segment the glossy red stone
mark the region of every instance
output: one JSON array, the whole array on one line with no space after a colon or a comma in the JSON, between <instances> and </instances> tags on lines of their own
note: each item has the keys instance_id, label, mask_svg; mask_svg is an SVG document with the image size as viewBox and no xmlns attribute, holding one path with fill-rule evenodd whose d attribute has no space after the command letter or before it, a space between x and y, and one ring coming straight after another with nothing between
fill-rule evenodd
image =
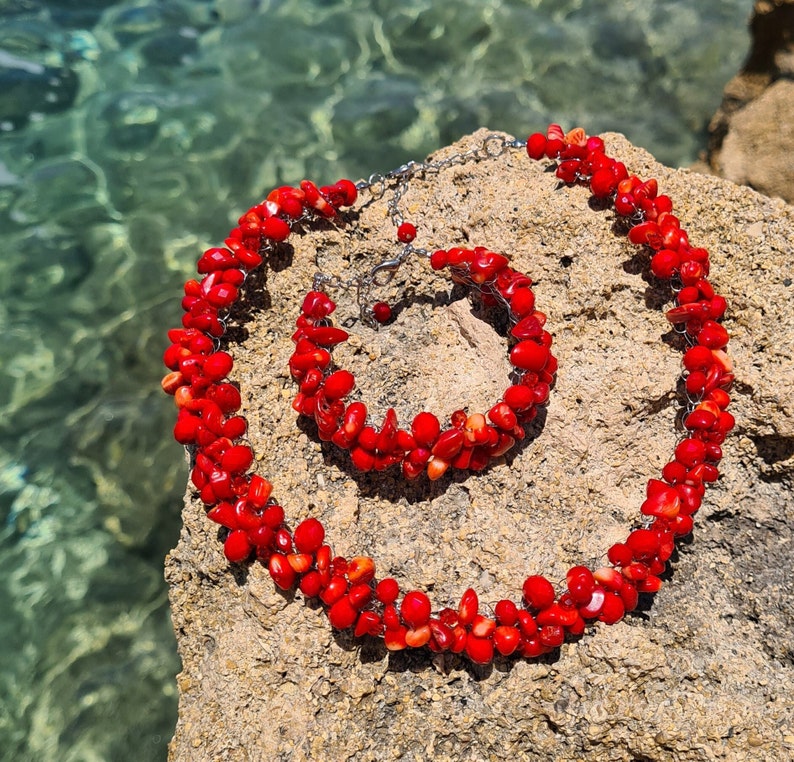
<instances>
[{"instance_id":1,"label":"glossy red stone","mask_svg":"<svg viewBox=\"0 0 794 762\"><path fill-rule=\"evenodd\" d=\"M431 610L430 600L426 594L420 591L411 591L405 595L400 606L400 613L403 620L410 628L416 628L425 625L429 622Z\"/></svg>"},{"instance_id":2,"label":"glossy red stone","mask_svg":"<svg viewBox=\"0 0 794 762\"><path fill-rule=\"evenodd\" d=\"M553 585L544 577L540 575L531 575L525 581L523 585L523 596L525 601L530 608L541 610L550 606L555 601L555 593Z\"/></svg>"},{"instance_id":3,"label":"glossy red stone","mask_svg":"<svg viewBox=\"0 0 794 762\"><path fill-rule=\"evenodd\" d=\"M297 550L302 553L315 553L323 545L325 534L325 530L321 523L314 517L306 519L296 526L293 535L293 541Z\"/></svg>"},{"instance_id":4,"label":"glossy red stone","mask_svg":"<svg viewBox=\"0 0 794 762\"><path fill-rule=\"evenodd\" d=\"M542 370L548 361L549 353L547 348L531 340L526 340L520 342L513 347L510 352L510 362L516 367L524 370L537 371Z\"/></svg>"}]
</instances>

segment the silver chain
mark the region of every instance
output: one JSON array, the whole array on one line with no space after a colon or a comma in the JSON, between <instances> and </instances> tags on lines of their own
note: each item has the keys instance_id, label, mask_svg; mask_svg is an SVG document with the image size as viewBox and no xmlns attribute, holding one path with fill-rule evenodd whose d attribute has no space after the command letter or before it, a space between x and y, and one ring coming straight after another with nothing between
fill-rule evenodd
<instances>
[{"instance_id":1,"label":"silver chain","mask_svg":"<svg viewBox=\"0 0 794 762\"><path fill-rule=\"evenodd\" d=\"M411 181L418 177L425 178L430 175L437 175L449 168L498 157L512 149L522 149L526 147L526 141L506 139L503 135L492 133L485 137L479 145L465 152L458 152L438 161L410 161L386 173L374 173L367 178L356 183L357 191L368 191L373 200L378 200L389 194L386 204L388 213L393 225L398 228L405 220L400 204L407 192ZM374 288L381 288L390 284L400 267L413 255L429 259L431 251L408 243L403 245L398 254L375 265L368 273L345 279L319 271L314 275L313 290L339 289L354 290L362 321L373 327L377 326L372 314L371 293Z\"/></svg>"}]
</instances>

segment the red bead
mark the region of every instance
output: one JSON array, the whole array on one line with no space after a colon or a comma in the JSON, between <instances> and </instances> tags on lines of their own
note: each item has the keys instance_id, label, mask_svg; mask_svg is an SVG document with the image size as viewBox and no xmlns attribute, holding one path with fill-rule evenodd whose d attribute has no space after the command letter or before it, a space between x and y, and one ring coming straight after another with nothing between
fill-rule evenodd
<instances>
[{"instance_id":1,"label":"red bead","mask_svg":"<svg viewBox=\"0 0 794 762\"><path fill-rule=\"evenodd\" d=\"M379 323L383 324L389 321L392 316L392 311L390 306L385 302L381 301L374 304L372 310L374 319Z\"/></svg>"},{"instance_id":2,"label":"red bead","mask_svg":"<svg viewBox=\"0 0 794 762\"><path fill-rule=\"evenodd\" d=\"M469 588L462 595L457 614L460 624L464 625L468 625L472 623L477 614L479 603L477 594L473 589Z\"/></svg>"},{"instance_id":3,"label":"red bead","mask_svg":"<svg viewBox=\"0 0 794 762\"><path fill-rule=\"evenodd\" d=\"M563 627L560 625L545 625L539 630L538 637L542 645L546 646L548 648L558 648L564 641L565 633Z\"/></svg>"},{"instance_id":4,"label":"red bead","mask_svg":"<svg viewBox=\"0 0 794 762\"><path fill-rule=\"evenodd\" d=\"M680 264L680 259L677 252L667 249L662 249L654 254L651 260L651 270L656 277L664 279L670 279L677 270Z\"/></svg>"},{"instance_id":5,"label":"red bead","mask_svg":"<svg viewBox=\"0 0 794 762\"><path fill-rule=\"evenodd\" d=\"M301 330L306 338L315 344L320 346L331 347L344 342L349 338L349 334L345 331L334 326L307 326Z\"/></svg>"},{"instance_id":6,"label":"red bead","mask_svg":"<svg viewBox=\"0 0 794 762\"><path fill-rule=\"evenodd\" d=\"M303 576L299 584L299 588L304 595L309 598L318 597L322 589L322 578L319 572L314 569Z\"/></svg>"},{"instance_id":7,"label":"red bead","mask_svg":"<svg viewBox=\"0 0 794 762\"><path fill-rule=\"evenodd\" d=\"M274 241L279 242L285 241L289 237L291 230L289 224L281 218L274 216L264 220L261 225L261 231L263 236Z\"/></svg>"},{"instance_id":8,"label":"red bead","mask_svg":"<svg viewBox=\"0 0 794 762\"><path fill-rule=\"evenodd\" d=\"M347 581L341 574L333 574L327 584L321 592L319 598L327 605L331 606L346 595L349 586Z\"/></svg>"},{"instance_id":9,"label":"red bead","mask_svg":"<svg viewBox=\"0 0 794 762\"><path fill-rule=\"evenodd\" d=\"M515 385L508 388L504 394L504 402L516 412L523 412L532 407L534 403L534 398L532 390L528 387L524 385Z\"/></svg>"},{"instance_id":10,"label":"red bead","mask_svg":"<svg viewBox=\"0 0 794 762\"><path fill-rule=\"evenodd\" d=\"M701 462L705 459L706 451L706 445L700 440L692 438L683 439L675 449L675 456L677 461L689 468Z\"/></svg>"},{"instance_id":11,"label":"red bead","mask_svg":"<svg viewBox=\"0 0 794 762\"><path fill-rule=\"evenodd\" d=\"M353 374L345 370L337 370L329 375L324 381L323 388L326 397L331 401L344 398L351 392L355 385L355 378Z\"/></svg>"},{"instance_id":12,"label":"red bead","mask_svg":"<svg viewBox=\"0 0 794 762\"><path fill-rule=\"evenodd\" d=\"M526 150L530 158L534 160L538 160L544 157L546 151L547 137L541 133L534 133L528 137Z\"/></svg>"},{"instance_id":13,"label":"red bead","mask_svg":"<svg viewBox=\"0 0 794 762\"><path fill-rule=\"evenodd\" d=\"M712 320L707 320L697 335L698 344L711 349L721 349L727 344L729 339L727 331L722 325Z\"/></svg>"},{"instance_id":14,"label":"red bead","mask_svg":"<svg viewBox=\"0 0 794 762\"><path fill-rule=\"evenodd\" d=\"M239 445L229 448L224 454L221 461L221 468L230 473L241 473L245 471L249 468L253 461L254 454L250 447L243 445Z\"/></svg>"},{"instance_id":15,"label":"red bead","mask_svg":"<svg viewBox=\"0 0 794 762\"><path fill-rule=\"evenodd\" d=\"M653 557L659 549L659 539L657 533L648 529L637 529L630 534L626 541L626 545L631 549L633 558L637 560L641 560Z\"/></svg>"},{"instance_id":16,"label":"red bead","mask_svg":"<svg viewBox=\"0 0 794 762\"><path fill-rule=\"evenodd\" d=\"M452 628L448 625L441 621L431 618L429 624L432 636L431 647L436 646L439 651L445 651L450 649L454 643L455 637Z\"/></svg>"},{"instance_id":17,"label":"red bead","mask_svg":"<svg viewBox=\"0 0 794 762\"><path fill-rule=\"evenodd\" d=\"M466 654L472 662L482 665L487 665L493 661L494 647L493 641L489 638L479 638L470 634L466 639L465 650Z\"/></svg>"},{"instance_id":18,"label":"red bead","mask_svg":"<svg viewBox=\"0 0 794 762\"><path fill-rule=\"evenodd\" d=\"M431 605L427 595L419 591L411 591L405 595L400 607L400 613L404 622L411 628L416 628L428 624L431 611Z\"/></svg>"},{"instance_id":19,"label":"red bead","mask_svg":"<svg viewBox=\"0 0 794 762\"><path fill-rule=\"evenodd\" d=\"M592 573L588 568L581 566L577 566L570 569L566 576L567 586L573 601L578 605L585 604L589 602L595 587L595 581Z\"/></svg>"},{"instance_id":20,"label":"red bead","mask_svg":"<svg viewBox=\"0 0 794 762\"><path fill-rule=\"evenodd\" d=\"M580 606L578 610L581 617L588 619L595 618L599 616L603 608L606 592L601 586L595 585L587 603Z\"/></svg>"},{"instance_id":21,"label":"red bead","mask_svg":"<svg viewBox=\"0 0 794 762\"><path fill-rule=\"evenodd\" d=\"M511 600L503 599L496 604L494 612L497 620L502 625L513 626L518 620L518 610L516 606Z\"/></svg>"},{"instance_id":22,"label":"red bead","mask_svg":"<svg viewBox=\"0 0 794 762\"><path fill-rule=\"evenodd\" d=\"M214 353L206 358L203 364L203 374L211 380L218 381L226 377L233 367L233 358L226 352L220 351Z\"/></svg>"},{"instance_id":23,"label":"red bead","mask_svg":"<svg viewBox=\"0 0 794 762\"><path fill-rule=\"evenodd\" d=\"M479 614L477 614L472 621L470 629L472 635L479 638L486 638L491 636L496 627L496 622L492 619Z\"/></svg>"},{"instance_id":24,"label":"red bead","mask_svg":"<svg viewBox=\"0 0 794 762\"><path fill-rule=\"evenodd\" d=\"M240 530L232 530L224 542L224 553L227 559L233 563L238 563L247 559L250 555L253 547L244 531Z\"/></svg>"},{"instance_id":25,"label":"red bead","mask_svg":"<svg viewBox=\"0 0 794 762\"><path fill-rule=\"evenodd\" d=\"M649 494L647 498L643 503L641 507L641 512L645 515L672 518L679 513L680 505L680 500L677 492L672 488L668 487L659 481L658 483L664 485L651 491L649 488Z\"/></svg>"},{"instance_id":26,"label":"red bead","mask_svg":"<svg viewBox=\"0 0 794 762\"><path fill-rule=\"evenodd\" d=\"M371 557L365 556L356 556L351 559L347 566L346 573L349 581L354 584L367 583L374 579L376 570L374 561Z\"/></svg>"},{"instance_id":27,"label":"red bead","mask_svg":"<svg viewBox=\"0 0 794 762\"><path fill-rule=\"evenodd\" d=\"M440 435L431 449L432 454L443 461L447 461L456 455L460 450L463 445L464 440L464 436L463 432L457 429L450 429Z\"/></svg>"},{"instance_id":28,"label":"red bead","mask_svg":"<svg viewBox=\"0 0 794 762\"><path fill-rule=\"evenodd\" d=\"M631 563L633 556L632 549L627 545L623 543L616 543L610 547L608 554L609 562L617 566L623 566Z\"/></svg>"},{"instance_id":29,"label":"red bead","mask_svg":"<svg viewBox=\"0 0 794 762\"><path fill-rule=\"evenodd\" d=\"M267 506L262 515L262 521L273 530L278 529L283 524L285 515L283 508L279 505L274 504Z\"/></svg>"},{"instance_id":30,"label":"red bead","mask_svg":"<svg viewBox=\"0 0 794 762\"><path fill-rule=\"evenodd\" d=\"M498 626L493 633L493 644L497 651L503 656L508 656L515 652L520 644L521 638L521 634L518 628L511 626Z\"/></svg>"},{"instance_id":31,"label":"red bead","mask_svg":"<svg viewBox=\"0 0 794 762\"><path fill-rule=\"evenodd\" d=\"M604 198L609 196L616 190L617 184L617 180L611 170L607 169L600 169L595 172L591 178L590 183L591 190L594 196L598 198Z\"/></svg>"},{"instance_id":32,"label":"red bead","mask_svg":"<svg viewBox=\"0 0 794 762\"><path fill-rule=\"evenodd\" d=\"M289 590L295 582L296 576L285 555L281 553L273 553L270 557L268 564L268 569L271 576L277 586L283 590Z\"/></svg>"},{"instance_id":33,"label":"red bead","mask_svg":"<svg viewBox=\"0 0 794 762\"><path fill-rule=\"evenodd\" d=\"M431 449L435 443L440 433L440 423L438 419L434 414L427 412L420 412L413 420L411 426L411 432L418 445L426 448Z\"/></svg>"},{"instance_id":34,"label":"red bead","mask_svg":"<svg viewBox=\"0 0 794 762\"><path fill-rule=\"evenodd\" d=\"M524 318L531 315L534 310L535 304L535 299L534 294L530 288L518 288L513 293L510 299L510 310L516 318Z\"/></svg>"},{"instance_id":35,"label":"red bead","mask_svg":"<svg viewBox=\"0 0 794 762\"><path fill-rule=\"evenodd\" d=\"M385 578L377 584L375 591L375 597L382 603L386 605L394 603L399 595L399 586L396 580L392 578Z\"/></svg>"},{"instance_id":36,"label":"red bead","mask_svg":"<svg viewBox=\"0 0 794 762\"><path fill-rule=\"evenodd\" d=\"M612 624L616 623L622 619L625 613L626 608L620 595L608 591L604 596L604 601L598 619L606 624Z\"/></svg>"},{"instance_id":37,"label":"red bead","mask_svg":"<svg viewBox=\"0 0 794 762\"><path fill-rule=\"evenodd\" d=\"M523 597L529 607L536 609L544 609L550 606L554 602L555 596L555 592L553 586L545 577L538 575L532 575L526 579L523 585Z\"/></svg>"},{"instance_id":38,"label":"red bead","mask_svg":"<svg viewBox=\"0 0 794 762\"><path fill-rule=\"evenodd\" d=\"M363 635L378 636L382 634L383 630L383 625L381 617L375 611L362 611L358 618L354 632L355 637L362 637Z\"/></svg>"},{"instance_id":39,"label":"red bead","mask_svg":"<svg viewBox=\"0 0 794 762\"><path fill-rule=\"evenodd\" d=\"M302 553L314 553L322 546L325 535L325 531L320 521L315 518L308 518L298 524L293 533L293 539L296 549Z\"/></svg>"},{"instance_id":40,"label":"red bead","mask_svg":"<svg viewBox=\"0 0 794 762\"><path fill-rule=\"evenodd\" d=\"M352 605L348 596L344 596L335 602L330 608L328 612L328 617L331 624L335 629L343 630L352 626L357 619L358 613Z\"/></svg>"},{"instance_id":41,"label":"red bead","mask_svg":"<svg viewBox=\"0 0 794 762\"><path fill-rule=\"evenodd\" d=\"M398 226L397 235L398 240L403 243L410 243L415 239L417 232L416 227L412 224L408 222L403 222Z\"/></svg>"},{"instance_id":42,"label":"red bead","mask_svg":"<svg viewBox=\"0 0 794 762\"><path fill-rule=\"evenodd\" d=\"M536 372L542 370L548 361L549 351L546 347L542 346L531 340L526 340L520 342L513 347L510 352L510 361L515 367Z\"/></svg>"}]
</instances>

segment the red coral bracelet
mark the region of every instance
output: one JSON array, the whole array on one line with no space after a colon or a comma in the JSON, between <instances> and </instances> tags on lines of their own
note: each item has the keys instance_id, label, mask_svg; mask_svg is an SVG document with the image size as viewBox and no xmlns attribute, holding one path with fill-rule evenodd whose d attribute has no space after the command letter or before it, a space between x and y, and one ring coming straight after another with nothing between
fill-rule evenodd
<instances>
[{"instance_id":1,"label":"red coral bracelet","mask_svg":"<svg viewBox=\"0 0 794 762\"><path fill-rule=\"evenodd\" d=\"M381 470L400 463L405 477L413 480L425 471L431 480L438 480L449 468L482 470L494 459L503 455L526 435L523 426L537 415L537 406L547 401L558 362L550 352L551 335L543 329L545 315L534 309L535 301L529 277L508 267L508 259L481 246L472 250L460 248L436 251L428 258L434 270L449 268L455 281L475 285L486 304L504 306L511 324L510 336L517 341L510 351L510 360L515 372L514 382L486 415L458 410L452 413L449 427L443 430L437 415L421 411L413 420L409 431L399 428L394 408L389 409L379 430L367 424L367 406L361 401L345 404L356 383L353 374L343 369L331 371L331 348L348 340L348 332L331 325L329 316L337 306L324 292L312 291L306 295L292 338L296 346L289 362L291 375L301 385L292 407L299 413L316 421L320 438L350 452L351 461L360 471ZM389 306L381 302L377 305L382 313Z\"/></svg>"},{"instance_id":2,"label":"red coral bracelet","mask_svg":"<svg viewBox=\"0 0 794 762\"><path fill-rule=\"evenodd\" d=\"M649 479L641 508L643 523L607 551L610 565L594 570L574 565L566 575L566 590L558 591L543 575L526 578L520 603L500 599L489 616L481 612L474 589L464 591L458 608L435 611L427 594L414 589L401 596L396 579L377 579L371 557L335 558L318 519L306 518L290 531L282 508L271 498L272 484L250 470L255 455L241 440L247 429L238 388L227 380L234 364L231 355L218 349L217 340L224 332L223 316L238 298L247 273L259 266L278 244L287 239L296 220L339 219L340 208L354 205L358 191L372 186L373 179L356 185L346 179L321 188L306 180L298 188L280 187L241 217L222 247L208 249L197 262L203 278L185 283L183 327L170 330L163 389L174 396L179 411L173 436L188 448L192 459L191 479L212 520L228 529L223 551L232 564L255 558L266 564L275 584L284 591L297 585L307 598L320 598L334 629L353 629L355 637L382 636L389 651L426 646L432 651L464 654L477 664L489 664L496 654L534 658L583 633L590 620L612 624L637 607L639 593L656 593L677 539L690 533L707 484L717 480L722 443L735 422L728 410L733 373L725 350L729 336L720 322L727 304L710 284L708 251L691 246L668 196L659 195L656 179L641 180L605 152L604 141L577 128L566 134L556 125L521 142L490 135L481 148L437 163L412 163L377 179L381 184L394 183L398 200L408 178L435 172L451 163L491 159L510 149L525 148L530 158L555 160L557 177L567 184L582 184L629 223L628 241L652 250L651 273L672 285L677 304L665 314L685 338L684 382L688 403L683 423L686 433L658 479ZM330 369L330 348L348 337L327 319L336 305L316 286L305 298L298 321L290 370L300 385L293 407L317 421L319 436L349 450L356 468L385 468L399 462L406 477L439 476L449 467L480 469L520 437L521 425L545 399L556 367L541 315L514 295L530 285L501 256L482 248L429 252L412 247L417 229L403 219L396 202L390 207L404 255L426 253L435 269L449 267L455 280L477 285L484 298L505 305L512 323L511 361L519 376L486 416L452 415L452 426L444 431L434 414L419 413L409 431L399 430L392 410L380 430L367 425L364 403L345 401L355 382L347 371ZM391 313L387 304L368 304L368 289L363 289L362 316L385 322Z\"/></svg>"}]
</instances>

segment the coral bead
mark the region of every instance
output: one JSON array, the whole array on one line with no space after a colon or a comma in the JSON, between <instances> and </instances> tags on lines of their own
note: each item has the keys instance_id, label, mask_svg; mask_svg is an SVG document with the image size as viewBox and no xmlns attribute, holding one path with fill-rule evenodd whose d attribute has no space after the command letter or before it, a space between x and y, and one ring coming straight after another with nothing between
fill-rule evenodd
<instances>
[{"instance_id":1,"label":"coral bead","mask_svg":"<svg viewBox=\"0 0 794 762\"><path fill-rule=\"evenodd\" d=\"M615 624L623 618L626 609L623 601L619 594L609 592L605 593L601 611L598 617L599 621L609 624Z\"/></svg>"},{"instance_id":2,"label":"coral bead","mask_svg":"<svg viewBox=\"0 0 794 762\"><path fill-rule=\"evenodd\" d=\"M511 600L503 599L496 604L494 611L497 621L502 625L513 626L518 620L518 610L516 605Z\"/></svg>"},{"instance_id":3,"label":"coral bead","mask_svg":"<svg viewBox=\"0 0 794 762\"><path fill-rule=\"evenodd\" d=\"M494 642L489 638L479 638L470 634L466 639L465 648L466 654L472 662L481 665L486 665L492 662L494 653Z\"/></svg>"},{"instance_id":4,"label":"coral bead","mask_svg":"<svg viewBox=\"0 0 794 762\"><path fill-rule=\"evenodd\" d=\"M477 615L479 604L478 596L472 588L468 588L462 595L457 614L459 623L463 625L468 625L472 623Z\"/></svg>"},{"instance_id":5,"label":"coral bead","mask_svg":"<svg viewBox=\"0 0 794 762\"><path fill-rule=\"evenodd\" d=\"M441 434L436 441L431 450L432 454L443 461L447 461L457 455L464 443L464 436L463 432L457 429L450 429Z\"/></svg>"},{"instance_id":6,"label":"coral bead","mask_svg":"<svg viewBox=\"0 0 794 762\"><path fill-rule=\"evenodd\" d=\"M403 243L410 243L415 239L417 232L416 226L408 222L403 222L398 226L397 235L398 240Z\"/></svg>"},{"instance_id":7,"label":"coral bead","mask_svg":"<svg viewBox=\"0 0 794 762\"><path fill-rule=\"evenodd\" d=\"M358 618L354 632L355 637L361 637L365 635L375 636L376 637L382 634L383 628L381 617L373 611L363 611Z\"/></svg>"},{"instance_id":8,"label":"coral bead","mask_svg":"<svg viewBox=\"0 0 794 762\"><path fill-rule=\"evenodd\" d=\"M590 184L593 195L598 198L604 198L609 196L617 189L617 180L611 170L607 169L600 169L591 176Z\"/></svg>"},{"instance_id":9,"label":"coral bead","mask_svg":"<svg viewBox=\"0 0 794 762\"><path fill-rule=\"evenodd\" d=\"M534 133L528 137L526 149L529 157L534 160L539 160L545 156L546 150L547 140L546 136L541 133Z\"/></svg>"},{"instance_id":10,"label":"coral bead","mask_svg":"<svg viewBox=\"0 0 794 762\"><path fill-rule=\"evenodd\" d=\"M356 556L349 561L346 572L349 580L352 584L361 583L368 583L375 578L375 564L373 558L366 556Z\"/></svg>"},{"instance_id":11,"label":"coral bead","mask_svg":"<svg viewBox=\"0 0 794 762\"><path fill-rule=\"evenodd\" d=\"M510 361L515 367L536 372L542 370L545 366L549 357L549 350L545 347L531 340L526 340L520 342L513 347L510 352Z\"/></svg>"},{"instance_id":12,"label":"coral bead","mask_svg":"<svg viewBox=\"0 0 794 762\"><path fill-rule=\"evenodd\" d=\"M335 629L342 630L349 628L355 623L358 613L351 603L348 596L344 596L334 603L328 611L328 618L331 624Z\"/></svg>"},{"instance_id":13,"label":"coral bead","mask_svg":"<svg viewBox=\"0 0 794 762\"><path fill-rule=\"evenodd\" d=\"M392 308L385 302L381 301L374 304L372 308L373 318L379 323L383 324L389 321L392 316Z\"/></svg>"},{"instance_id":14,"label":"coral bead","mask_svg":"<svg viewBox=\"0 0 794 762\"><path fill-rule=\"evenodd\" d=\"M239 563L247 559L250 555L253 547L248 538L245 531L239 530L234 530L228 536L224 542L224 553L227 559L233 563Z\"/></svg>"},{"instance_id":15,"label":"coral bead","mask_svg":"<svg viewBox=\"0 0 794 762\"><path fill-rule=\"evenodd\" d=\"M289 237L291 230L289 224L283 219L273 216L263 221L261 225L261 231L263 236L277 242L283 242Z\"/></svg>"},{"instance_id":16,"label":"coral bead","mask_svg":"<svg viewBox=\"0 0 794 762\"><path fill-rule=\"evenodd\" d=\"M273 553L270 557L268 564L268 570L273 580L278 587L283 590L289 590L293 585L297 575L290 565L285 555L280 553Z\"/></svg>"},{"instance_id":17,"label":"coral bead","mask_svg":"<svg viewBox=\"0 0 794 762\"><path fill-rule=\"evenodd\" d=\"M662 249L654 254L651 260L651 270L656 277L664 279L670 279L679 267L680 263L680 258L677 252L667 249Z\"/></svg>"},{"instance_id":18,"label":"coral bead","mask_svg":"<svg viewBox=\"0 0 794 762\"><path fill-rule=\"evenodd\" d=\"M698 344L713 349L722 349L728 342L729 337L726 329L720 324L712 320L707 320L697 335Z\"/></svg>"},{"instance_id":19,"label":"coral bead","mask_svg":"<svg viewBox=\"0 0 794 762\"><path fill-rule=\"evenodd\" d=\"M337 370L329 375L326 379L323 388L326 397L331 401L345 397L351 392L355 385L355 378L353 374L345 370Z\"/></svg>"},{"instance_id":20,"label":"coral bead","mask_svg":"<svg viewBox=\"0 0 794 762\"><path fill-rule=\"evenodd\" d=\"M439 420L434 414L427 412L420 412L413 420L411 427L411 432L418 445L428 449L433 447L440 433L441 428Z\"/></svg>"},{"instance_id":21,"label":"coral bead","mask_svg":"<svg viewBox=\"0 0 794 762\"><path fill-rule=\"evenodd\" d=\"M301 553L314 553L322 546L325 535L325 531L320 521L314 518L308 518L298 524L293 533L293 541L297 550Z\"/></svg>"},{"instance_id":22,"label":"coral bead","mask_svg":"<svg viewBox=\"0 0 794 762\"><path fill-rule=\"evenodd\" d=\"M424 626L429 622L431 611L431 606L429 598L423 592L417 591L411 591L405 595L400 607L400 613L404 622L412 629Z\"/></svg>"},{"instance_id":23,"label":"coral bead","mask_svg":"<svg viewBox=\"0 0 794 762\"><path fill-rule=\"evenodd\" d=\"M525 581L523 587L523 597L529 607L536 609L544 609L550 606L555 600L555 592L553 586L545 577L538 575L531 575Z\"/></svg>"},{"instance_id":24,"label":"coral bead","mask_svg":"<svg viewBox=\"0 0 794 762\"><path fill-rule=\"evenodd\" d=\"M299 584L299 588L304 595L309 598L318 597L322 589L322 579L321 574L314 569L303 576Z\"/></svg>"},{"instance_id":25,"label":"coral bead","mask_svg":"<svg viewBox=\"0 0 794 762\"><path fill-rule=\"evenodd\" d=\"M561 646L564 641L565 635L564 628L560 625L546 625L540 628L538 635L541 644L552 649Z\"/></svg>"},{"instance_id":26,"label":"coral bead","mask_svg":"<svg viewBox=\"0 0 794 762\"><path fill-rule=\"evenodd\" d=\"M222 470L232 473L240 473L245 471L249 468L253 461L253 452L250 447L243 445L238 445L230 448L223 454L221 461L221 466Z\"/></svg>"},{"instance_id":27,"label":"coral bead","mask_svg":"<svg viewBox=\"0 0 794 762\"><path fill-rule=\"evenodd\" d=\"M658 552L660 543L657 533L648 529L637 529L630 533L626 541L626 545L631 549L633 558L637 560L641 560L651 558Z\"/></svg>"},{"instance_id":28,"label":"coral bead","mask_svg":"<svg viewBox=\"0 0 794 762\"><path fill-rule=\"evenodd\" d=\"M233 367L233 359L227 352L219 351L207 357L203 364L203 375L213 381L217 381L226 377Z\"/></svg>"},{"instance_id":29,"label":"coral bead","mask_svg":"<svg viewBox=\"0 0 794 762\"><path fill-rule=\"evenodd\" d=\"M382 603L386 605L394 603L399 595L399 585L395 579L391 578L385 578L376 585L375 592L375 597Z\"/></svg>"},{"instance_id":30,"label":"coral bead","mask_svg":"<svg viewBox=\"0 0 794 762\"><path fill-rule=\"evenodd\" d=\"M493 633L493 644L497 651L503 656L509 656L517 649L520 643L521 634L517 627L510 626L498 626Z\"/></svg>"}]
</instances>

